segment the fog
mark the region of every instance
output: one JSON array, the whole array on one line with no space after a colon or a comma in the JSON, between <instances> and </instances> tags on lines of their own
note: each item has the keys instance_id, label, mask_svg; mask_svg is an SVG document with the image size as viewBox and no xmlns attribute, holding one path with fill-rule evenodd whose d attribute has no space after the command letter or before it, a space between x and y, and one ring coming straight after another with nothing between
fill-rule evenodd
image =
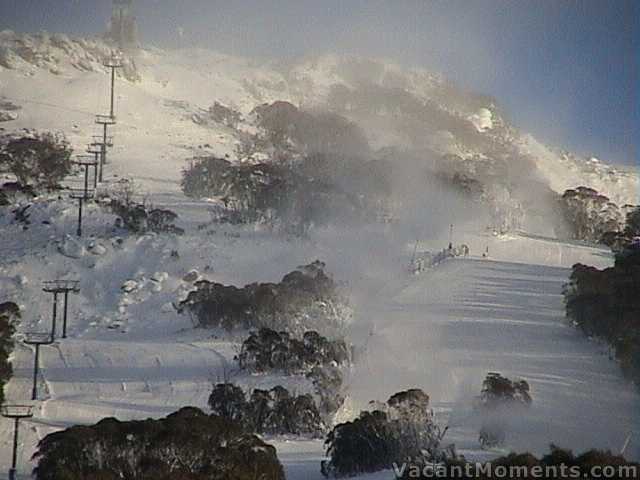
<instances>
[{"instance_id":1,"label":"fog","mask_svg":"<svg viewBox=\"0 0 640 480\"><path fill-rule=\"evenodd\" d=\"M463 88L497 97L515 124L558 146L618 163L633 164L637 157L638 134L633 126L638 120L631 104L638 71L633 39L637 31L638 8L631 2L618 2L613 6L590 0L577 3L550 2L540 5L524 1L511 2L507 5L487 0L473 2L457 1L407 1L397 2L352 0L348 2L268 1L217 2L194 0L176 3L159 0L140 0L138 7L142 33L151 41L168 46L200 46L238 55L267 58L296 58L327 53L348 54L377 58L384 57L405 65L421 66L444 75Z\"/></svg>"},{"instance_id":2,"label":"fog","mask_svg":"<svg viewBox=\"0 0 640 480\"><path fill-rule=\"evenodd\" d=\"M429 1L336 0L318 1L280 1L138 0L136 10L143 45L175 50L188 57L195 47L251 58L256 65L267 65L287 80L285 114L276 113L274 131L295 139L299 161L314 157L329 158L321 178L350 200L331 211L331 220L316 224L301 238L288 238L277 265L264 266L256 260L253 282L281 267L283 273L317 259L327 263L327 270L343 285L356 315L345 330L357 353L347 386L348 402L343 414L347 419L373 400L384 401L397 390L424 388L458 434L479 425L470 408L488 368L508 369L510 375L532 374L544 388L576 373L562 365L552 374L544 362L572 343L565 336L551 349L534 334L557 328L549 303L559 311L561 286L568 272L542 268L521 274L532 284L545 277L553 284L529 292L521 277L517 288L502 283L509 267L498 262L488 267L479 260L493 235L522 232L553 237L561 220L557 207L557 196L532 155L524 153L513 139L526 130L559 147L629 165L636 160L637 137L631 87L637 75L628 64L632 29L624 18L636 9L627 1L607 10L600 1L567 2ZM516 432L535 435L535 449L555 440L586 447L597 431L583 439L574 424L553 426L551 417L573 407L552 404L513 422ZM102 31L109 9L105 2L65 2L42 29L73 31ZM474 259L463 273L454 264L426 279L410 276L412 254L445 250L450 242L469 245ZM34 2L5 3L0 9L0 28L27 29L39 24ZM300 70L326 67L341 83L309 87ZM259 129L256 110L247 112L240 128L225 126L234 140ZM352 203L389 214L384 223L354 218ZM513 351L524 341L510 330L515 325L532 335L531 349L539 348L539 353ZM475 340L464 328L486 335L485 351L477 345L454 345L456 339ZM569 353L572 363L596 353L587 345ZM598 381L597 373L585 372L576 388ZM602 440L613 449L618 439L612 434ZM591 403L588 390L574 401ZM492 325L503 320L506 326L491 331ZM210 105L218 98L212 83ZM320 174L309 165L309 179ZM301 216L312 217L313 204ZM509 345L496 337L504 331ZM511 288L503 298L494 293ZM554 402L561 397L545 391ZM495 287L482 292L483 284ZM488 129L480 120L492 122Z\"/></svg>"}]
</instances>

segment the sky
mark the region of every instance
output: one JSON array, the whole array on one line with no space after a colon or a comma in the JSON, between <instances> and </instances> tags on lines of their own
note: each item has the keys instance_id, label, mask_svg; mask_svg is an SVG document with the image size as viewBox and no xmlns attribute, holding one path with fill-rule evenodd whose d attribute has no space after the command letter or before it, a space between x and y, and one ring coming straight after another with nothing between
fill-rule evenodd
<instances>
[{"instance_id":1,"label":"sky","mask_svg":"<svg viewBox=\"0 0 640 480\"><path fill-rule=\"evenodd\" d=\"M640 61L640 1L633 0L180 0L136 0L136 10L143 42L162 46L200 46L238 55L288 58L325 53L342 53L390 58L403 64L422 66L441 73L460 86L496 97L513 124L550 144L586 155L596 156L611 162L638 165L640 137L639 65ZM0 0L0 29L33 32L43 30L76 34L93 34L104 30L111 7L111 0Z\"/></svg>"}]
</instances>

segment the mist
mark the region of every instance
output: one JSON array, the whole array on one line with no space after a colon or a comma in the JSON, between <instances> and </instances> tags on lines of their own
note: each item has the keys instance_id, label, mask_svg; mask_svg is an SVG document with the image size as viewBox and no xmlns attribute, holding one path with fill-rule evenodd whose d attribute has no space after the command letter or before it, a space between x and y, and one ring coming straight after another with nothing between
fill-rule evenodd
<instances>
[{"instance_id":1,"label":"mist","mask_svg":"<svg viewBox=\"0 0 640 480\"><path fill-rule=\"evenodd\" d=\"M618 266L637 243L634 218L640 184L636 167L638 135L634 98L637 75L637 4L624 0L611 4L595 0L556 2L511 1L255 0L134 0L136 21L121 4L111 25L111 1L0 0L0 177L0 233L7 248L0 265L0 288L25 312L15 342L31 329L49 327L50 298L42 295L40 278L80 278L83 289L74 293L68 336L40 356L47 398L40 425L24 434L25 466L45 435L63 425L85 424L110 415L133 419L162 416L190 404L209 412L211 383L234 381L242 389L282 387L312 396L307 405L336 399L322 414L328 432L398 393L421 388L440 428L449 427L445 440L473 460L500 455L477 436L490 418L475 407L491 371L531 386L532 404L521 410L507 403L496 415L505 420L503 446L518 452L546 453L552 442L579 452L593 448L617 451L640 429L637 387L624 375L637 376L635 336L623 344L598 322L607 321L624 333L635 327L635 296L610 288L632 270ZM290 480L318 479L318 459L326 453L317 439L280 437L292 426L272 425L279 433L272 438ZM253 371L239 357L256 328L281 336L283 363L267 360ZM31 349L19 347L12 358L17 368L6 398L24 395ZM38 156L23 145L61 152L55 183ZM316 341L337 344L343 357L315 356ZM636 437L627 442L629 458L640 459L640 445Z\"/></svg>"}]
</instances>

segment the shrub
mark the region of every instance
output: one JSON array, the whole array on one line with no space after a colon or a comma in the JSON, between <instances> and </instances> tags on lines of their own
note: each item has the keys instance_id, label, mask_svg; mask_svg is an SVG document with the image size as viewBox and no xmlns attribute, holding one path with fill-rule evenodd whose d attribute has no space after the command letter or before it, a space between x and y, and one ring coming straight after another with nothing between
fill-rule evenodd
<instances>
[{"instance_id":1,"label":"shrub","mask_svg":"<svg viewBox=\"0 0 640 480\"><path fill-rule=\"evenodd\" d=\"M122 422L112 418L105 419L92 426L76 426L48 435L40 441L34 458L39 462L33 472L38 480L57 480L114 479L143 480L172 479L205 480L218 479L253 480L257 471L264 480L285 480L284 472L277 458L275 448L243 430L238 423L215 415L207 415L198 409L187 407L163 419Z\"/></svg>"},{"instance_id":2,"label":"shrub","mask_svg":"<svg viewBox=\"0 0 640 480\"><path fill-rule=\"evenodd\" d=\"M302 335L304 331L313 328L320 331L338 333L346 313L345 302L339 293L337 285L324 271L325 263L315 261L284 276L280 283L256 283L240 288L202 280L195 283L195 290L191 291L185 299L179 303L179 312L187 312L193 317L196 324L201 327L219 327L229 330L240 328L267 328L279 331L289 331L294 335Z\"/></svg>"},{"instance_id":3,"label":"shrub","mask_svg":"<svg viewBox=\"0 0 640 480\"><path fill-rule=\"evenodd\" d=\"M242 120L242 115L237 111L231 108L225 106L216 101L209 109L208 112L211 118L216 122L224 125L230 128L235 129L240 121Z\"/></svg>"},{"instance_id":4,"label":"shrub","mask_svg":"<svg viewBox=\"0 0 640 480\"><path fill-rule=\"evenodd\" d=\"M71 172L72 164L71 158L72 150L69 144L63 136L47 133L8 139L0 145L0 164L6 168L17 177L19 183L52 189L56 188L61 180Z\"/></svg>"},{"instance_id":5,"label":"shrub","mask_svg":"<svg viewBox=\"0 0 640 480\"><path fill-rule=\"evenodd\" d=\"M248 400L241 388L230 383L216 384L209 398L209 405L213 413L222 417L238 421L250 431L262 434L301 434L317 436L324 432L325 426L313 399L310 395L293 396L285 388L278 386L268 390L255 389Z\"/></svg>"},{"instance_id":6,"label":"shrub","mask_svg":"<svg viewBox=\"0 0 640 480\"><path fill-rule=\"evenodd\" d=\"M143 234L148 232L161 233L168 233L182 235L184 230L174 225L179 215L168 209L163 209L149 208L142 204L134 203L121 203L116 200L112 200L109 205L112 212L119 216L118 225L132 232L139 234Z\"/></svg>"}]
</instances>

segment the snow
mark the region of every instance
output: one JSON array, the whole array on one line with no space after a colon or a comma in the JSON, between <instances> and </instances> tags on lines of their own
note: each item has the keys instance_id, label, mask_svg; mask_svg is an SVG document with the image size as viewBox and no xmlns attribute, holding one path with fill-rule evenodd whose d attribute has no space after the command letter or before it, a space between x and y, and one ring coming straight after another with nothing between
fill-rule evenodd
<instances>
[{"instance_id":1,"label":"snow","mask_svg":"<svg viewBox=\"0 0 640 480\"><path fill-rule=\"evenodd\" d=\"M493 116L491 112L488 108L480 108L478 112L470 116L469 119L474 125L479 132L485 132L493 128Z\"/></svg>"},{"instance_id":2,"label":"snow","mask_svg":"<svg viewBox=\"0 0 640 480\"><path fill-rule=\"evenodd\" d=\"M130 235L114 227L115 217L93 203L85 206L84 239L75 239L76 206L66 198L42 198L34 206L27 232L7 216L0 218L4 250L0 260L0 292L25 307L20 332L48 329L52 299L40 291L43 279L81 278L81 292L70 296L69 338L41 348L41 400L36 403L36 418L23 424L19 463L26 476L37 441L49 433L76 423L93 423L108 415L125 420L164 416L187 404L205 408L212 384L230 376L247 390L282 384L300 394L311 389L306 379L276 375L250 375L234 370L234 360L241 338L218 331L194 329L190 319L173 308L199 278L237 285L258 281L276 281L297 266L320 258L351 295L355 317L348 334L362 353L348 378L348 400L340 418L350 419L371 400L384 400L400 389L421 387L431 396L438 420L451 426L447 438L471 458L485 458L477 443L478 424L469 408L488 370L526 379L532 385L533 407L529 416L512 424L507 436L510 449L543 452L551 442L578 450L595 447L619 450L629 432L634 432L627 456L640 461L640 415L638 390L623 380L618 366L607 357L606 349L565 323L561 291L574 262L604 267L613 261L607 250L523 233L504 237L485 234L474 224L456 227L457 242L469 244L472 257L447 261L418 277L405 273L415 242L385 226L357 231L326 228L307 240L286 238L262 228L211 226L196 228L209 221L209 202L188 199L179 193L178 180L186 159L197 154L232 155L237 135L224 125L197 125L191 118L217 101L247 113L257 104L278 99L312 105L322 101L331 85L356 81L343 58L332 55L302 62L284 73L281 67L206 51L165 51L149 48L138 55L139 82L118 81L116 140L108 167L109 181L131 176L140 184L140 194L153 204L176 211L185 236ZM79 150L94 133L93 114L106 111L107 76L97 61L81 71L77 60L101 46L75 47L65 56L42 39L38 60L30 64L4 51L13 68L0 67L0 86L3 97L21 107L18 119L1 124L7 129L62 130ZM516 140L521 152L533 155L542 175L557 193L584 182L620 203L638 203L638 174L619 167L614 174L604 162L588 162L556 152L525 135ZM320 478L321 440L268 438L277 448L290 480ZM426 99L443 83L436 75L389 65L378 71L378 82L397 82ZM13 357L15 374L6 391L10 401L21 402L30 397L33 351L19 342ZM487 106L462 114L481 133L495 128L495 118ZM0 420L0 471L10 464L11 422ZM418 250L441 250L447 238L419 238ZM365 479L390 478L390 472L380 472ZM489 259L480 257L489 248Z\"/></svg>"}]
</instances>

